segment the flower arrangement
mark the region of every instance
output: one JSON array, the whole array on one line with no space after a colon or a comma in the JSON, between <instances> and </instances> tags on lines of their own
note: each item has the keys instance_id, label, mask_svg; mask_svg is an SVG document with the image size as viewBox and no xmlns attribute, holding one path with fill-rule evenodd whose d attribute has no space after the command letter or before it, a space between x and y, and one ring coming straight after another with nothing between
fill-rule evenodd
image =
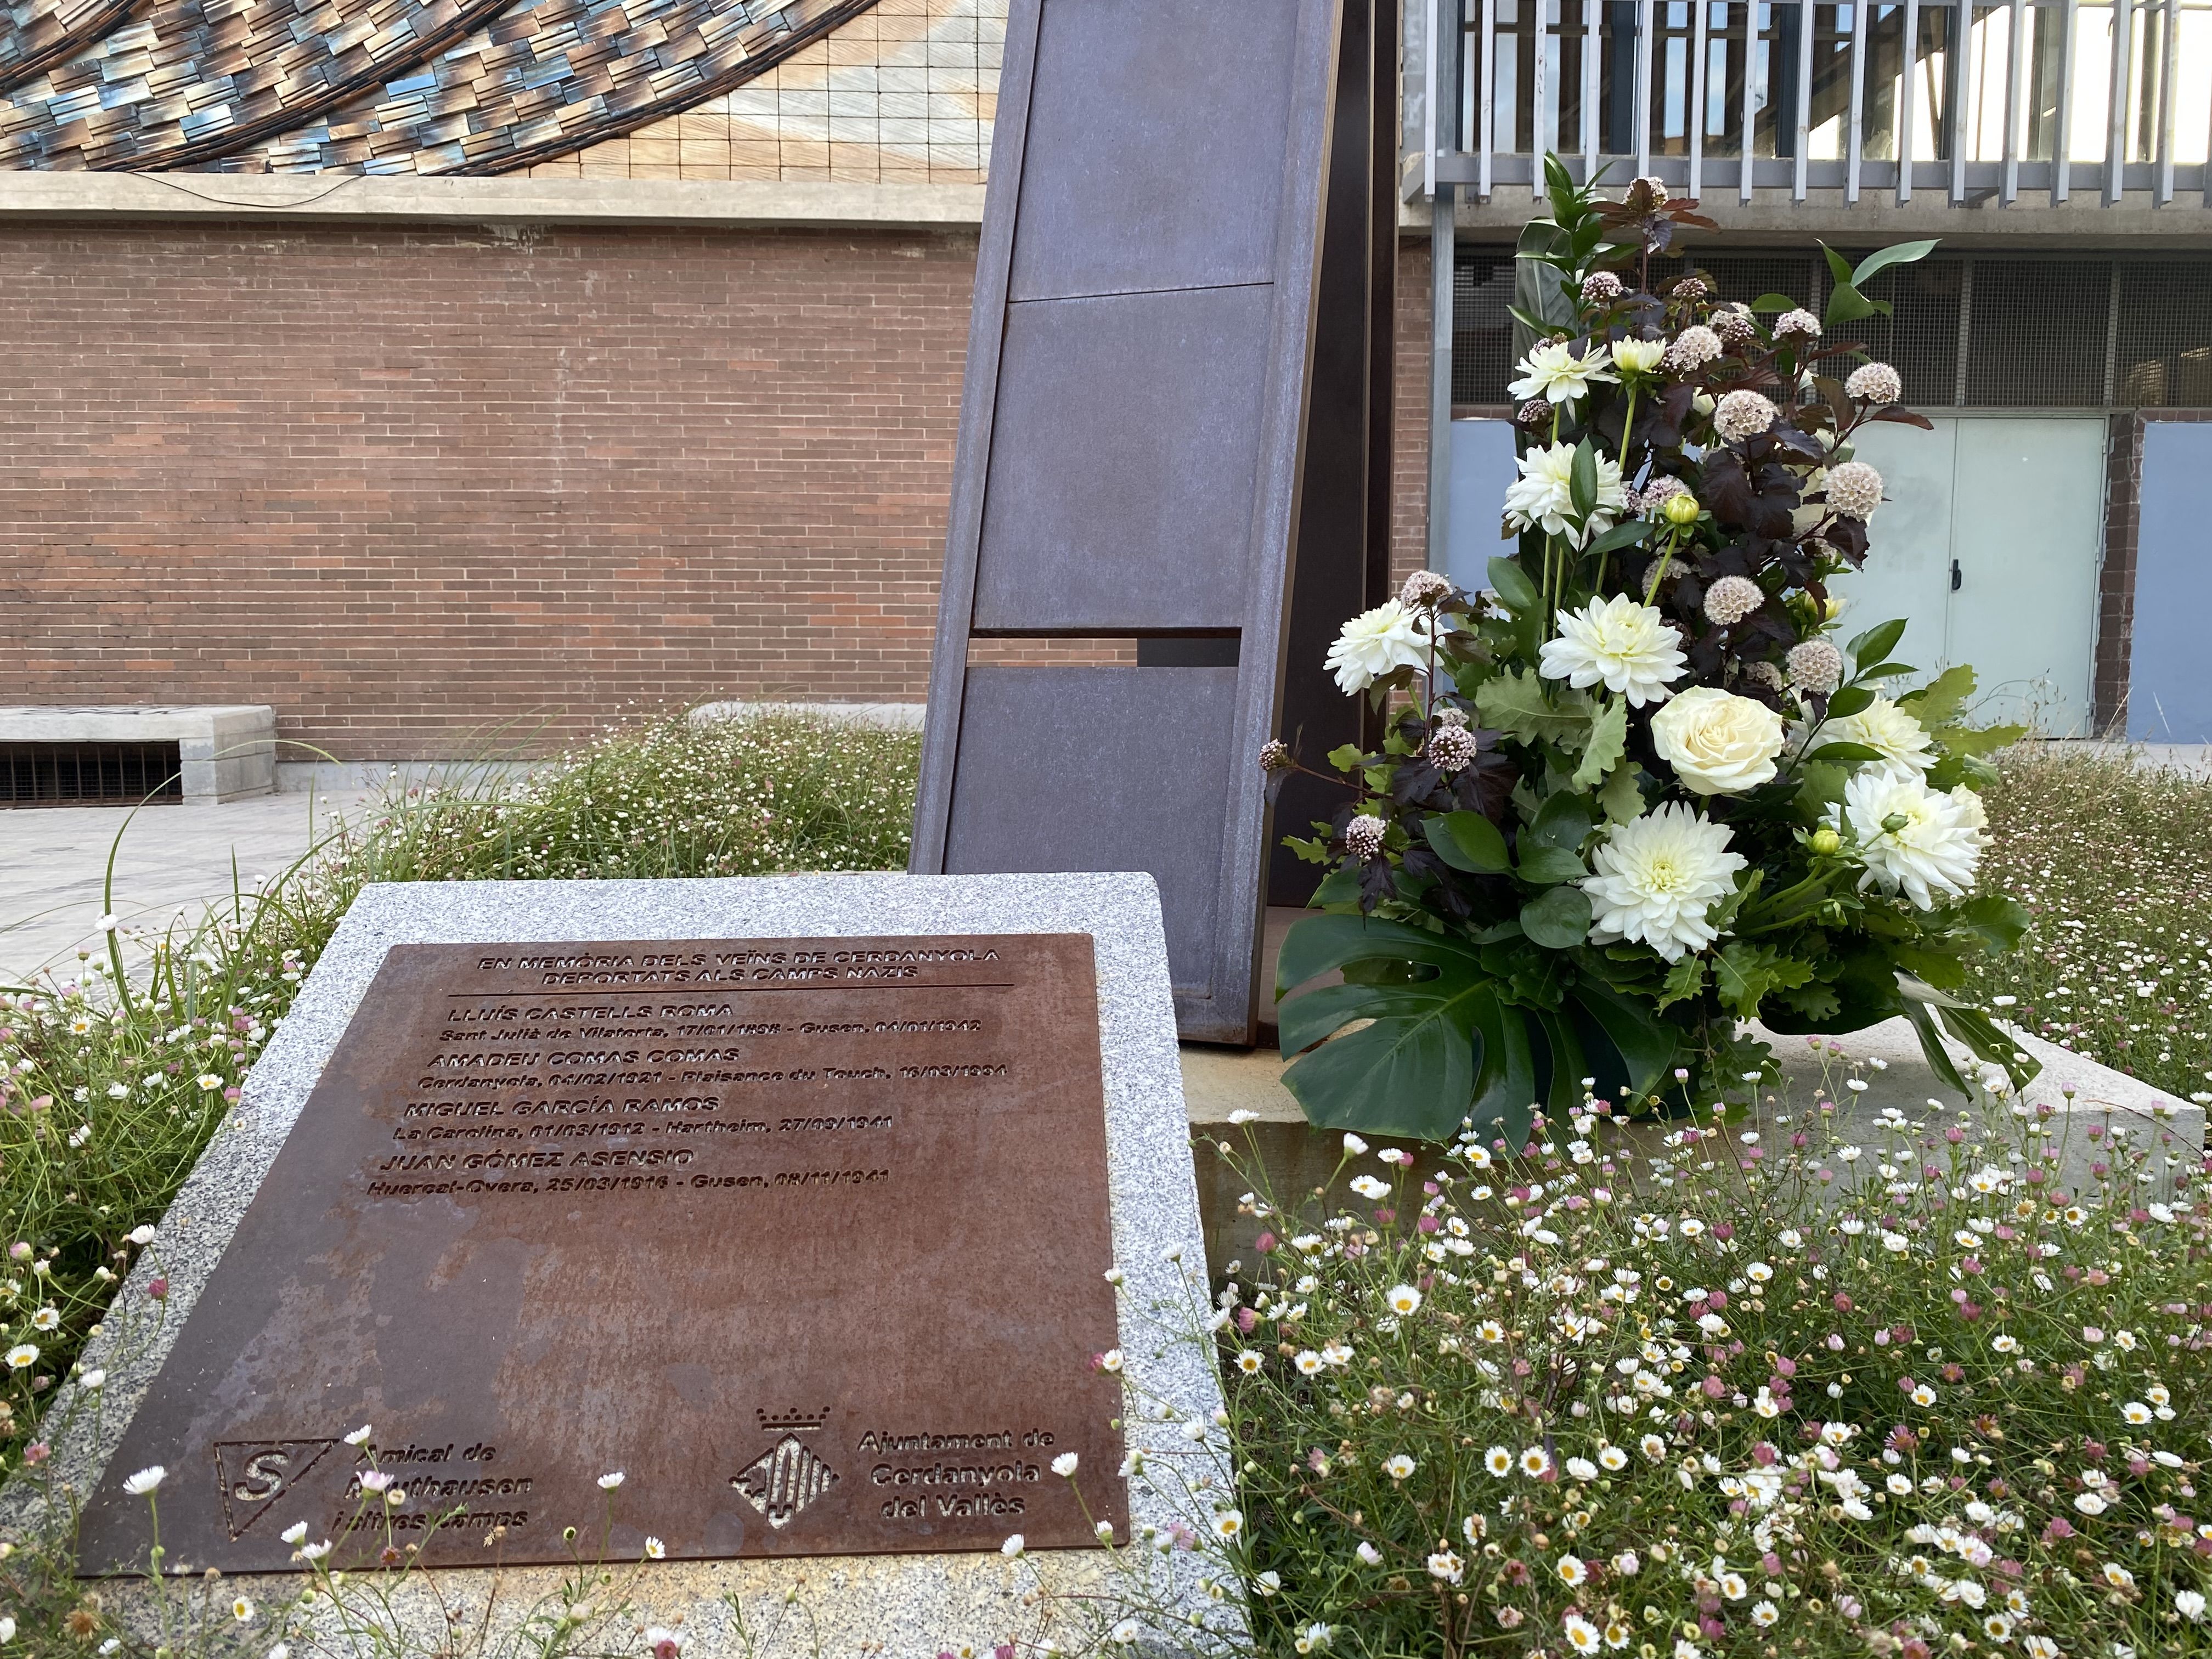
<instances>
[{"instance_id":1,"label":"flower arrangement","mask_svg":"<svg viewBox=\"0 0 2212 1659\"><path fill-rule=\"evenodd\" d=\"M1821 1064L1810 1096L1769 1095L1759 1130L1734 1129L1714 1102L1668 1125L1636 1123L1588 1092L1516 1143L1477 1130L1423 1154L1349 1135L1327 1188L1278 1196L1256 1137L1218 1151L1243 1182L1242 1258L1150 1314L1165 1331L1219 1353L1229 1393L1226 1424L1193 1433L1190 1456L1135 1468L1186 1519L1116 1549L1125 1629L1167 1642L1174 1615L1151 1564L1177 1558L1231 1590L1244 1622L1182 1644L1200 1654L1780 1659L2133 1659L2212 1654L2212 1515L2207 1515L2204 1391L2212 1385L2212 1166L2178 1121L2026 1103L2003 1090L1958 1108L1884 1104L1881 1073L1814 1037ZM1152 1409L1133 1365L1129 1411Z\"/></svg>"},{"instance_id":2,"label":"flower arrangement","mask_svg":"<svg viewBox=\"0 0 2212 1659\"><path fill-rule=\"evenodd\" d=\"M1491 591L1472 594L1425 570L1394 599L1347 623L1327 658L1343 691L1370 700L1382 741L1329 755L1352 799L1293 849L1331 870L1281 952L1279 996L1338 969L1344 979L1280 1003L1289 1085L1316 1123L1449 1139L1468 1117L1522 1140L1534 1102L1570 1109L1589 1079L1607 1099L1685 1098L1761 1074L1769 1053L1738 1030L1753 1018L1779 1032L1844 1032L1906 1015L1940 1077L1963 1090L1940 1030L2025 1081L2030 1062L1960 991L1975 957L2010 950L2026 921L2009 898L1974 890L1987 821L1976 790L1995 773L1984 757L2021 733L1965 723L1973 672L1959 666L1893 698L1901 620L1838 639L1836 579L1863 566L1883 483L1851 445L1869 422L1929 423L1904 408L1899 374L1825 339L1826 328L1887 307L1859 289L1877 270L1924 256L1934 243L1900 245L1852 266L1830 254L1837 281L1825 323L1782 295L1726 303L1703 276L1655 281L1653 263L1697 217L1653 179L1638 179L1616 204L1577 185L1551 165L1551 213L1522 239L1542 311L1516 315L1536 337L1512 386L1522 448L1504 513L1518 551L1490 562ZM1272 772L1304 769L1279 743L1261 757Z\"/></svg>"}]
</instances>

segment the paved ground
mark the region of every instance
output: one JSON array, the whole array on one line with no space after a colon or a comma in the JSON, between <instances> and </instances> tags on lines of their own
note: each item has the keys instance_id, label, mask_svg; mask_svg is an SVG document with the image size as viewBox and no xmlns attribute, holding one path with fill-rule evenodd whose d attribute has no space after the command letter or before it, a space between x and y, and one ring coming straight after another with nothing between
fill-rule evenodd
<instances>
[{"instance_id":1,"label":"paved ground","mask_svg":"<svg viewBox=\"0 0 2212 1659\"><path fill-rule=\"evenodd\" d=\"M143 808L125 830L129 811L118 808L33 808L0 811L0 981L13 980L42 968L74 969L78 948L97 949L107 855L122 833L114 872L114 909L126 925L159 927L183 908L197 918L200 905L231 893L234 860L240 884L283 872L343 815L374 797L366 790L283 793L214 806L163 805Z\"/></svg>"}]
</instances>

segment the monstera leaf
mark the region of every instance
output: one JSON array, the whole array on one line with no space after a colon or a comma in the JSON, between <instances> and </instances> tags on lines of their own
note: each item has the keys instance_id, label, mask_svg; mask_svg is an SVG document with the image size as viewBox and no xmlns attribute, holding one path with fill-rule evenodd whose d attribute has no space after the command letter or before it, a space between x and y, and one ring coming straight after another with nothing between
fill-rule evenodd
<instances>
[{"instance_id":1,"label":"monstera leaf","mask_svg":"<svg viewBox=\"0 0 2212 1659\"><path fill-rule=\"evenodd\" d=\"M1316 1126L1448 1142L1470 1121L1486 1139L1500 1135L1516 1146L1525 1140L1536 1105L1560 1113L1580 1103L1583 1077L1597 1072L1625 1080L1638 1096L1650 1091L1675 1058L1675 1034L1636 1000L1594 981L1578 983L1552 1007L1528 1007L1508 1000L1476 948L1403 924L1352 915L1326 915L1304 917L1290 931L1279 962L1279 1024L1282 1052L1298 1055L1283 1081ZM1333 970L1344 970L1349 982L1287 995L1294 988Z\"/></svg>"}]
</instances>

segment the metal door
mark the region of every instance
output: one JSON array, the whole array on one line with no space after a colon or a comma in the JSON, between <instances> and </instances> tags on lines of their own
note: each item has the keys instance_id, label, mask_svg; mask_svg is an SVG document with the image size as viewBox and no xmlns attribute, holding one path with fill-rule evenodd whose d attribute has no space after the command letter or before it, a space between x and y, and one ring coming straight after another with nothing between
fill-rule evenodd
<instances>
[{"instance_id":1,"label":"metal door","mask_svg":"<svg viewBox=\"0 0 2212 1659\"><path fill-rule=\"evenodd\" d=\"M1896 615L1910 622L1900 655L1931 673L1960 661L1974 665L1981 690L1975 713L1984 720L2020 720L2055 737L2087 732L2102 528L2107 427L2101 417L1937 417L1933 432L1887 424L1863 434L1857 453L1883 472L1886 501L1874 521L1868 569L1838 586L1850 603L1846 634Z\"/></svg>"}]
</instances>

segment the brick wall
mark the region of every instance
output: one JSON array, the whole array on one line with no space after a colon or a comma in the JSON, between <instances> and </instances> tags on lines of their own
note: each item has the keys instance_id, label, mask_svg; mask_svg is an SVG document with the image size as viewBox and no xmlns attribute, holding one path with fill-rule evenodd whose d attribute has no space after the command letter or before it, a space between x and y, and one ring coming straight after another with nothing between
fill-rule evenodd
<instances>
[{"instance_id":1,"label":"brick wall","mask_svg":"<svg viewBox=\"0 0 2212 1659\"><path fill-rule=\"evenodd\" d=\"M605 719L721 696L916 701L925 695L972 282L972 234L565 228L526 237L391 229L14 225L0 229L0 702L260 702L276 707L282 736L348 759L468 755L532 735L540 745ZM1419 563L1425 466L1426 251L1408 241L1401 285L1395 566ZM1005 644L1011 659L1062 656L1027 641Z\"/></svg>"},{"instance_id":2,"label":"brick wall","mask_svg":"<svg viewBox=\"0 0 2212 1659\"><path fill-rule=\"evenodd\" d=\"M972 281L973 235L567 229L528 238L367 229L75 228L15 225L0 242L0 701L246 701L275 704L283 736L364 759L468 752L495 720L572 731L599 715L723 695L912 699L924 693Z\"/></svg>"},{"instance_id":3,"label":"brick wall","mask_svg":"<svg viewBox=\"0 0 2212 1659\"><path fill-rule=\"evenodd\" d=\"M2144 424L2151 421L2212 422L2212 409L2142 409L2112 416L2108 451L2104 552L2100 571L2092 723L2099 733L2124 738L2127 722L2136 566L2140 529L2140 501Z\"/></svg>"}]
</instances>

